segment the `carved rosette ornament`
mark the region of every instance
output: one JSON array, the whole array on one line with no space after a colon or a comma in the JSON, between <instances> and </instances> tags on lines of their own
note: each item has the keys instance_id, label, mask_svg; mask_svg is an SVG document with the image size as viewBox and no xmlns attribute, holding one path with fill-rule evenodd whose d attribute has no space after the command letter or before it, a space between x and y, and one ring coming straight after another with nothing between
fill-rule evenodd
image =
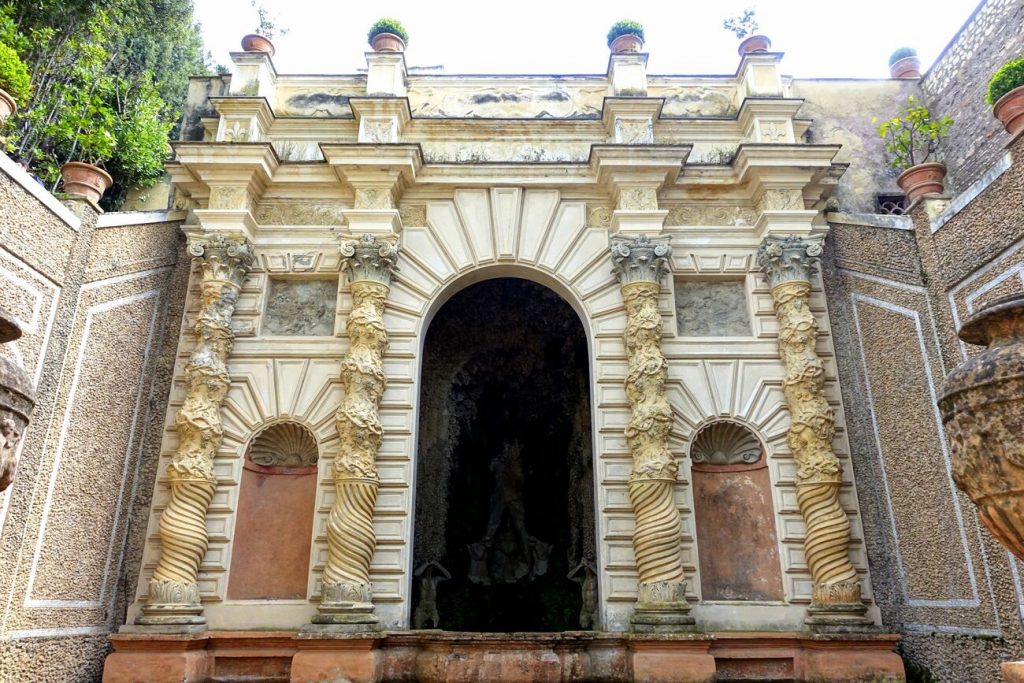
<instances>
[{"instance_id":1,"label":"carved rosette ornament","mask_svg":"<svg viewBox=\"0 0 1024 683\"><path fill-rule=\"evenodd\" d=\"M336 495L327 524L328 556L323 575L323 596L313 623L357 630L373 628L378 621L373 611L369 569L376 543L372 522L379 484L375 461L382 441L383 431L378 414L380 401L387 385L382 359L389 342L383 315L393 273L397 270L398 245L365 234L358 240L348 240L341 244L342 268L349 273L353 303L346 325L350 348L341 365L341 381L344 392L343 402L336 414L336 428L339 435L339 445L332 472Z\"/></svg>"},{"instance_id":2,"label":"carved rosette ornament","mask_svg":"<svg viewBox=\"0 0 1024 683\"><path fill-rule=\"evenodd\" d=\"M634 462L628 487L635 520L633 544L639 575L638 600L633 619L633 629L639 631L667 631L683 629L694 624L685 595L686 584L682 563L682 521L673 499L678 466L668 446L673 417L666 393L667 363L661 351L662 319L658 306L661 279L667 273L671 248L666 237L652 238L642 235L635 237L613 236L611 246L613 271L619 280L627 314L627 323L624 338L629 360L625 387L632 415L624 433Z\"/></svg>"},{"instance_id":3,"label":"carved rosette ornament","mask_svg":"<svg viewBox=\"0 0 1024 683\"><path fill-rule=\"evenodd\" d=\"M791 421L787 439L797 465L797 501L806 529L804 548L813 583L811 604L806 622L813 627L861 627L871 623L866 617L858 575L849 558L850 522L839 501L839 492L842 480L841 465L832 448L836 420L824 393L825 375L823 363L816 351L817 323L810 307L811 275L822 250L820 239L795 236L769 236L761 243L757 256L759 266L766 272L779 325L779 352L785 366L784 390Z\"/></svg>"},{"instance_id":4,"label":"carved rosette ornament","mask_svg":"<svg viewBox=\"0 0 1024 683\"><path fill-rule=\"evenodd\" d=\"M158 522L161 547L159 560L149 584L149 598L136 623L145 625L182 626L205 624L197 581L200 564L208 546L206 514L216 487L213 462L223 437L220 409L231 382L226 363L233 345L233 335L230 324L242 283L254 260L253 247L243 238L214 233L190 238L187 251L199 265L201 298L198 316L193 328L196 345L184 370L187 388L184 402L176 417L178 447L167 470L172 495Z\"/></svg>"}]
</instances>

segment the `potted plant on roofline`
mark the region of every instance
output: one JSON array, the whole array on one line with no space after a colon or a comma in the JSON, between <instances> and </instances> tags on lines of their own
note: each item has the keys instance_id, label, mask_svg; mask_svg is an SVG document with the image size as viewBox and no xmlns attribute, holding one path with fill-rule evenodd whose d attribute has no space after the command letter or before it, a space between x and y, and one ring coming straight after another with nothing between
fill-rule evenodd
<instances>
[{"instance_id":1,"label":"potted plant on roofline","mask_svg":"<svg viewBox=\"0 0 1024 683\"><path fill-rule=\"evenodd\" d=\"M914 96L910 96L906 107L901 114L878 125L878 133L885 141L885 149L891 156L891 165L893 169L901 172L896 181L910 202L927 195L941 193L946 172L945 164L935 159L939 144L948 132L954 121L948 116L934 117L926 106L919 104Z\"/></svg>"},{"instance_id":2,"label":"potted plant on roofline","mask_svg":"<svg viewBox=\"0 0 1024 683\"><path fill-rule=\"evenodd\" d=\"M409 39L408 33L399 20L384 17L372 25L367 36L370 45L375 52L404 52Z\"/></svg>"},{"instance_id":3,"label":"potted plant on roofline","mask_svg":"<svg viewBox=\"0 0 1024 683\"><path fill-rule=\"evenodd\" d=\"M613 24L607 33L607 43L612 52L617 54L626 53L638 53L643 49L645 34L643 26L638 22L631 20L621 20Z\"/></svg>"},{"instance_id":4,"label":"potted plant on roofline","mask_svg":"<svg viewBox=\"0 0 1024 683\"><path fill-rule=\"evenodd\" d=\"M768 52L771 47L771 42L768 37L757 33L759 26L755 18L755 10L747 8L736 17L726 19L723 23L723 28L735 34L737 38L741 40L738 51L741 56L749 53Z\"/></svg>"},{"instance_id":5,"label":"potted plant on roofline","mask_svg":"<svg viewBox=\"0 0 1024 683\"><path fill-rule=\"evenodd\" d=\"M31 90L30 78L27 68L14 49L4 44L0 44L0 125L4 124L8 117L17 111L19 106L23 106L27 103Z\"/></svg>"},{"instance_id":6,"label":"potted plant on roofline","mask_svg":"<svg viewBox=\"0 0 1024 683\"><path fill-rule=\"evenodd\" d=\"M251 6L257 9L258 23L254 33L244 36L241 41L242 49L247 52L265 53L272 57L276 52L272 40L278 34L285 35L289 29L279 28L264 5L257 5L256 0L251 0Z\"/></svg>"},{"instance_id":7,"label":"potted plant on roofline","mask_svg":"<svg viewBox=\"0 0 1024 683\"><path fill-rule=\"evenodd\" d=\"M891 77L895 79L913 79L920 78L921 74L920 70L921 66L916 50L909 47L901 47L894 51L889 58L888 63Z\"/></svg>"},{"instance_id":8,"label":"potted plant on roofline","mask_svg":"<svg viewBox=\"0 0 1024 683\"><path fill-rule=\"evenodd\" d=\"M993 107L993 113L1003 124L1009 134L1015 134L1024 129L1024 57L1020 57L1007 63L997 70L990 80L986 97L986 102Z\"/></svg>"}]
</instances>

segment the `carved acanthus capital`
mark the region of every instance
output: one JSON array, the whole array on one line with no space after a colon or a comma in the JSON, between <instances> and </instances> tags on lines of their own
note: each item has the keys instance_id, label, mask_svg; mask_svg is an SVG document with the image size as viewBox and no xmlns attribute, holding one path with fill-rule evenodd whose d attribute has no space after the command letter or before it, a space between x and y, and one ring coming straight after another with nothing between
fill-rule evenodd
<instances>
[{"instance_id":1,"label":"carved acanthus capital","mask_svg":"<svg viewBox=\"0 0 1024 683\"><path fill-rule=\"evenodd\" d=\"M203 281L225 281L239 287L254 263L254 250L252 244L243 237L230 237L220 233L206 233L201 235L189 236L188 251L191 256L200 261Z\"/></svg>"},{"instance_id":2,"label":"carved acanthus capital","mask_svg":"<svg viewBox=\"0 0 1024 683\"><path fill-rule=\"evenodd\" d=\"M823 251L821 238L806 238L794 235L784 236L776 236L770 235L763 240L758 250L757 257L758 265L763 269L772 288L782 283L792 281L801 281L810 282L815 266Z\"/></svg>"},{"instance_id":3,"label":"carved acanthus capital","mask_svg":"<svg viewBox=\"0 0 1024 683\"><path fill-rule=\"evenodd\" d=\"M394 272L398 270L397 261L399 253L399 245L367 233L357 240L352 239L343 241L340 247L342 259L342 270L348 272L352 282L367 281L377 282L389 287Z\"/></svg>"},{"instance_id":4,"label":"carved acanthus capital","mask_svg":"<svg viewBox=\"0 0 1024 683\"><path fill-rule=\"evenodd\" d=\"M660 284L661 279L669 270L669 260L671 253L670 238L666 236L652 238L646 235L639 235L635 237L626 237L618 235L612 237L611 251L614 273L622 285L638 282L645 282Z\"/></svg>"}]
</instances>

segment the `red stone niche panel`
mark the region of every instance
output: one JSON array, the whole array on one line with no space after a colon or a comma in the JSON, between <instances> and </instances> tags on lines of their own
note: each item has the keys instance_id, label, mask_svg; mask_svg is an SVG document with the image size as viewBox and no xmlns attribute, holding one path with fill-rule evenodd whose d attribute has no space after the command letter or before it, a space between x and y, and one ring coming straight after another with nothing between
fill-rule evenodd
<instances>
[{"instance_id":1,"label":"red stone niche panel","mask_svg":"<svg viewBox=\"0 0 1024 683\"><path fill-rule=\"evenodd\" d=\"M691 450L692 466L692 481L702 596L702 600L757 601L782 601L784 595L769 472L760 442L743 426L728 423L707 426L699 432Z\"/></svg>"},{"instance_id":2,"label":"red stone niche panel","mask_svg":"<svg viewBox=\"0 0 1024 683\"><path fill-rule=\"evenodd\" d=\"M306 599L317 480L317 465L293 466L265 466L257 464L246 458L242 477L233 543L227 599Z\"/></svg>"}]
</instances>

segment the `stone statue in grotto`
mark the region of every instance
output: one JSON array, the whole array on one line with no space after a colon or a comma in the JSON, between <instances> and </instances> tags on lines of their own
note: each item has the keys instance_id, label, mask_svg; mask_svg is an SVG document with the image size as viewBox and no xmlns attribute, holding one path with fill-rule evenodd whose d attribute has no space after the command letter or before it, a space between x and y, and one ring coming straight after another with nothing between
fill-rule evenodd
<instances>
[{"instance_id":1,"label":"stone statue in grotto","mask_svg":"<svg viewBox=\"0 0 1024 683\"><path fill-rule=\"evenodd\" d=\"M579 615L580 628L587 630L594 628L597 622L598 594L598 588L596 564L593 552L588 551L578 565L568 573L567 578L579 584L581 593L582 603Z\"/></svg>"},{"instance_id":2,"label":"stone statue in grotto","mask_svg":"<svg viewBox=\"0 0 1024 683\"><path fill-rule=\"evenodd\" d=\"M435 561L431 561L423 564L415 570L414 575L419 579L420 593L419 601L415 609L413 617L413 625L415 629L440 628L440 617L437 607L437 589L440 582L450 579L451 575L442 565Z\"/></svg>"}]
</instances>

